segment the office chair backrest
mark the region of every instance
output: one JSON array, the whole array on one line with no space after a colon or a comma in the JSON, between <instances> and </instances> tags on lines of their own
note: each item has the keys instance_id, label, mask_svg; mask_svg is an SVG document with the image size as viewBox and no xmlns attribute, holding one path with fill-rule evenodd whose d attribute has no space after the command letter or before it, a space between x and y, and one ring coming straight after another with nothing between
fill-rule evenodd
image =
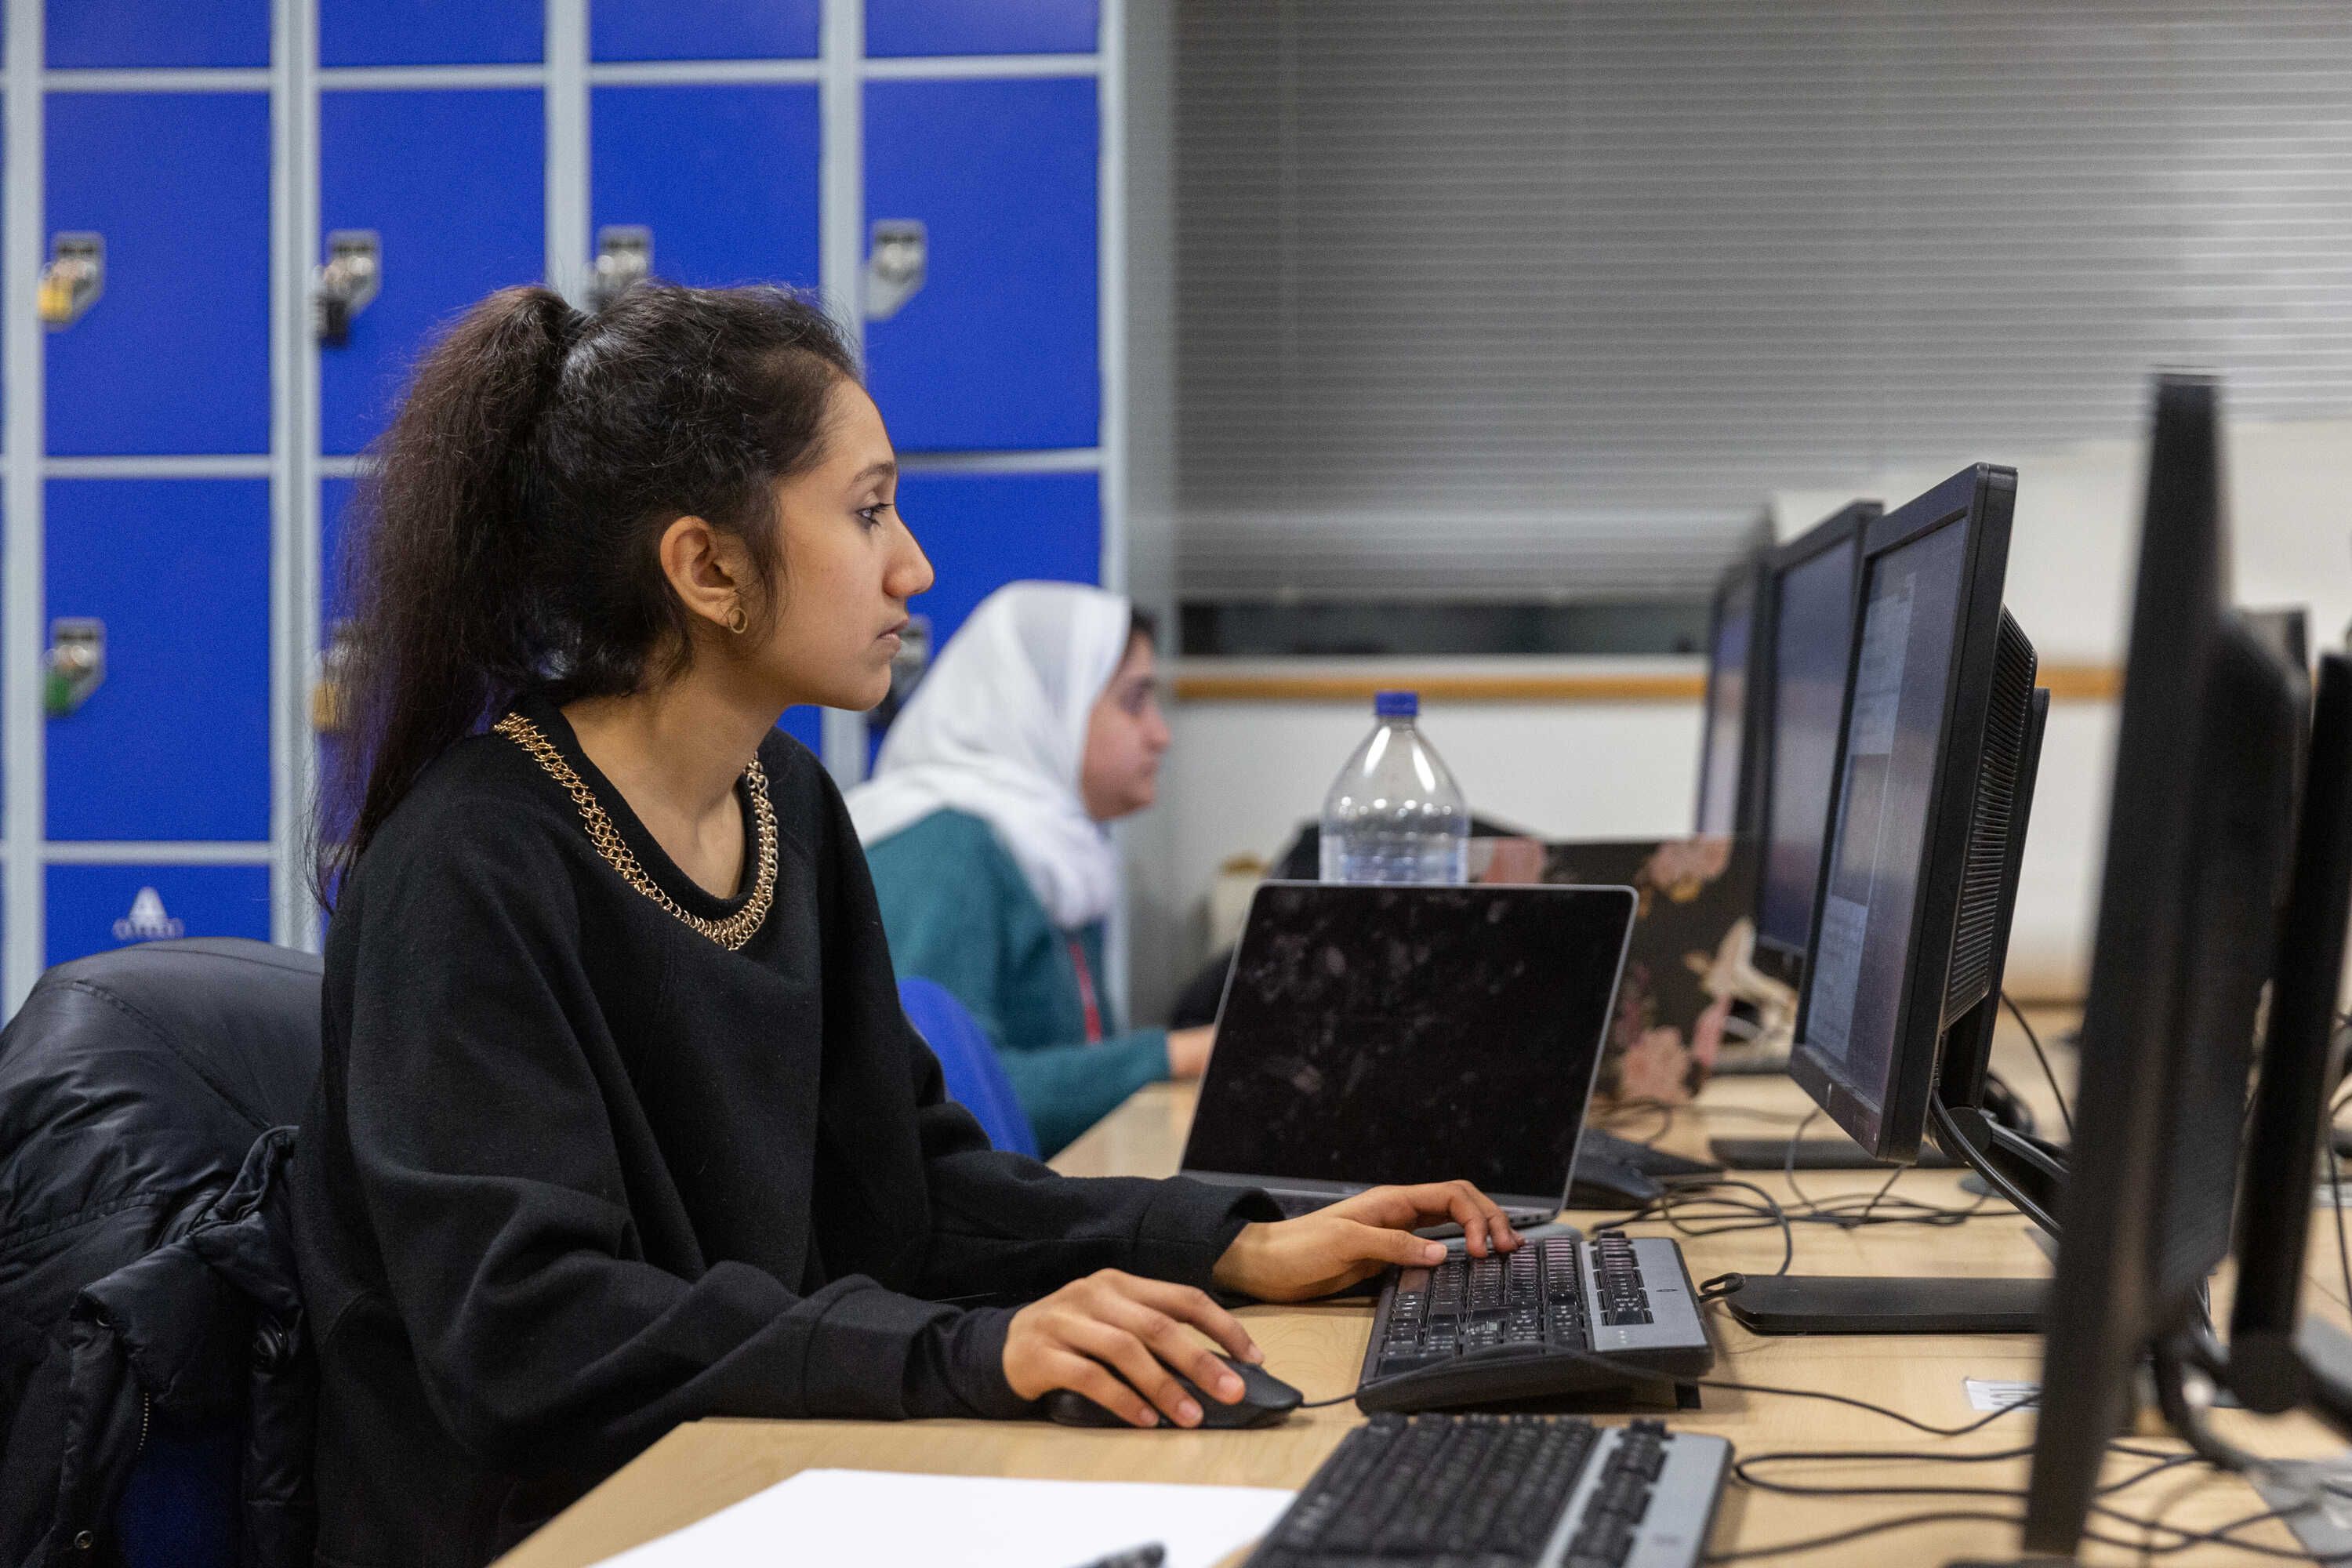
<instances>
[{"instance_id":1,"label":"office chair backrest","mask_svg":"<svg viewBox=\"0 0 2352 1568\"><path fill-rule=\"evenodd\" d=\"M300 1490L309 1456L256 1449L243 1416L249 1398L281 1397L273 1409L299 1409L302 1367L248 1364L254 1314L299 1324L299 1294L271 1202L319 1068L320 967L318 958L247 940L204 939L138 945L59 965L46 973L0 1037L0 1561L20 1562L44 1535L69 1542L87 1530L108 1560L192 1563L307 1560L307 1545L249 1508Z\"/></svg>"},{"instance_id":2,"label":"office chair backrest","mask_svg":"<svg viewBox=\"0 0 2352 1568\"><path fill-rule=\"evenodd\" d=\"M960 1000L935 982L912 975L898 982L902 1005L909 1020L940 1059L949 1096L971 1112L995 1147L1035 1157L1039 1152L1034 1132L989 1038Z\"/></svg>"}]
</instances>

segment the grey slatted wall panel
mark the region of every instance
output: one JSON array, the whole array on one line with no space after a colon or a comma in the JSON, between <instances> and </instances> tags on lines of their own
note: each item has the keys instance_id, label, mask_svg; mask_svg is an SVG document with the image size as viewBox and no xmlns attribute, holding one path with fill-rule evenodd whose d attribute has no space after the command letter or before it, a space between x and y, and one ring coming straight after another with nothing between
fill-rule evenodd
<instances>
[{"instance_id":1,"label":"grey slatted wall panel","mask_svg":"<svg viewBox=\"0 0 2352 1568\"><path fill-rule=\"evenodd\" d=\"M1834 484L1878 467L2126 434L2141 422L2150 367L2189 362L2224 371L2237 417L2309 418L2352 410L2352 5L2338 0L1177 0L1178 587L1186 598L1430 595L1499 598L1625 596L1703 590L1775 489Z\"/></svg>"}]
</instances>

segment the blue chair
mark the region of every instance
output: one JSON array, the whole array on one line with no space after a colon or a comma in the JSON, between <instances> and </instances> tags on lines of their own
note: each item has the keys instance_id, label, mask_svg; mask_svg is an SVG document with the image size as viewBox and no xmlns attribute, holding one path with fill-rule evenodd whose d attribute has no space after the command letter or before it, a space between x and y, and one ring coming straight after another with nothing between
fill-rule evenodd
<instances>
[{"instance_id":1,"label":"blue chair","mask_svg":"<svg viewBox=\"0 0 2352 1568\"><path fill-rule=\"evenodd\" d=\"M961 1001L939 984L917 975L899 980L899 990L905 1015L940 1061L949 1097L971 1110L995 1147L1035 1158L1039 1152L1034 1131L988 1037Z\"/></svg>"}]
</instances>

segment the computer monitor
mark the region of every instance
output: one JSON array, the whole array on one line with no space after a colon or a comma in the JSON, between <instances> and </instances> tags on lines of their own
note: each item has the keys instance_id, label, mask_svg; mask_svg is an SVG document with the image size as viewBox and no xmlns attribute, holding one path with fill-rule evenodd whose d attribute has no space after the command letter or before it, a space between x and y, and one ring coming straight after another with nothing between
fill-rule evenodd
<instances>
[{"instance_id":1,"label":"computer monitor","mask_svg":"<svg viewBox=\"0 0 2352 1568\"><path fill-rule=\"evenodd\" d=\"M1832 785L1838 729L1852 654L1859 553L1863 532L1883 510L1876 501L1856 501L1768 554L1765 568L1766 604L1771 627L1772 671L1761 763L1764 780L1759 808L1763 841L1757 910L1757 966L1792 985L1801 973L1810 935Z\"/></svg>"},{"instance_id":2,"label":"computer monitor","mask_svg":"<svg viewBox=\"0 0 2352 1568\"><path fill-rule=\"evenodd\" d=\"M2216 384L2207 378L2167 377L2159 381L2089 991L2081 1036L2077 1110L2048 1316L2044 1372L2024 1534L2029 1549L2063 1554L2078 1542L2108 1445L2129 1419L2140 1358L2200 1328L2206 1278L2229 1251L2258 1000L2272 968L2299 714L2291 673L2229 604ZM2299 1194L2310 1192L2309 1164L2282 1178Z\"/></svg>"},{"instance_id":3,"label":"computer monitor","mask_svg":"<svg viewBox=\"0 0 2352 1568\"><path fill-rule=\"evenodd\" d=\"M2256 1094L2249 1119L2237 1231L2237 1267L2224 1381L2246 1408L2274 1415L2307 1403L2352 1436L2352 1370L2336 1356L2315 1363L2316 1346L2301 1334L2300 1307L2312 1207L2309 1181L2330 1128L2328 1108L2340 1069L2336 1043L2347 924L2352 922L2352 658L2332 651L2320 658L2277 961L2273 968Z\"/></svg>"},{"instance_id":4,"label":"computer monitor","mask_svg":"<svg viewBox=\"0 0 2352 1568\"><path fill-rule=\"evenodd\" d=\"M1704 710L1696 830L1700 835L1742 836L1755 832L1761 792L1762 704L1770 685L1769 624L1761 552L1737 560L1719 581L1710 606L1709 658Z\"/></svg>"},{"instance_id":5,"label":"computer monitor","mask_svg":"<svg viewBox=\"0 0 2352 1568\"><path fill-rule=\"evenodd\" d=\"M1835 752L1835 779L1790 1072L1832 1119L1873 1156L1899 1163L1916 1160L1926 1134L1948 1036L1984 1040L1999 997L2016 871L2039 751L2034 648L2000 604L2017 479L2011 470L1979 464L1872 523L1864 534L1856 649Z\"/></svg>"}]
</instances>

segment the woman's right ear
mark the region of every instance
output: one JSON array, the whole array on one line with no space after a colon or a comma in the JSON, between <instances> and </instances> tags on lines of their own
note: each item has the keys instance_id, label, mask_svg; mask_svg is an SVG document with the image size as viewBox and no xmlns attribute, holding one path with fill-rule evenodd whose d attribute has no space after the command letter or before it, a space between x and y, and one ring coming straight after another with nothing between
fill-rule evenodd
<instances>
[{"instance_id":1,"label":"woman's right ear","mask_svg":"<svg viewBox=\"0 0 2352 1568\"><path fill-rule=\"evenodd\" d=\"M747 601L744 575L730 542L705 520L691 514L675 519L663 532L657 549L663 573L688 613L721 630L736 630L739 623L746 624L754 606Z\"/></svg>"}]
</instances>

